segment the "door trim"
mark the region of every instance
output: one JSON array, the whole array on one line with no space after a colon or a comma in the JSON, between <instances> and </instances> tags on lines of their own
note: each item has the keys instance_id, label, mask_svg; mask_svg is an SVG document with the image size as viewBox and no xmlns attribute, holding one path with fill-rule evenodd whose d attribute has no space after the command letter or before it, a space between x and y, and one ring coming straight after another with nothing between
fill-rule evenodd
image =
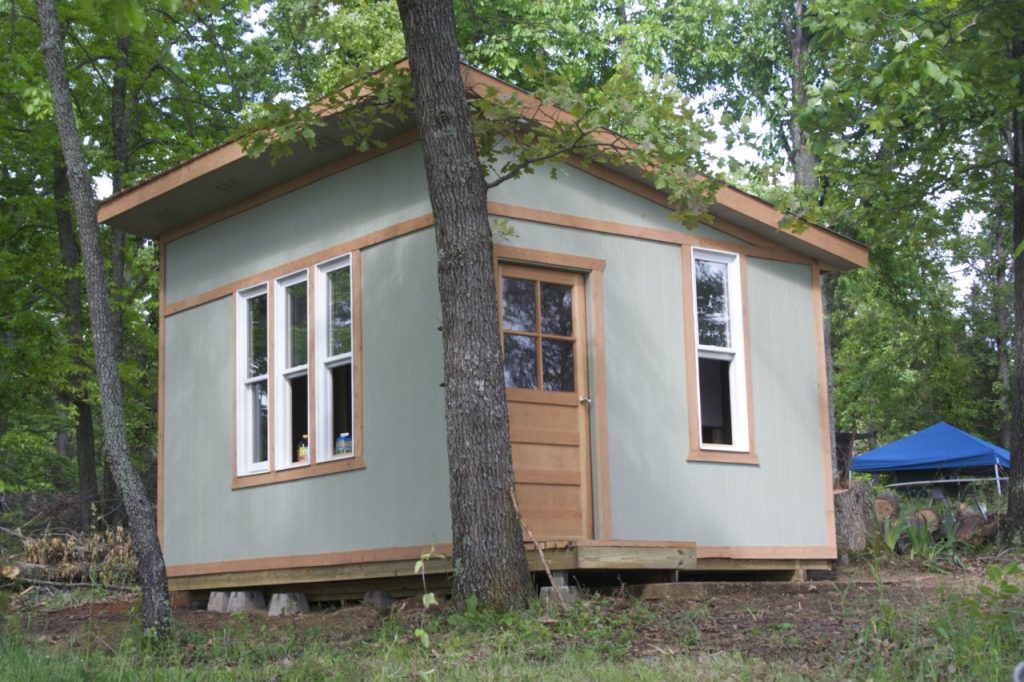
<instances>
[{"instance_id":1,"label":"door trim","mask_svg":"<svg viewBox=\"0 0 1024 682\"><path fill-rule=\"evenodd\" d=\"M607 386L606 382L603 289L603 274L606 264L604 259L494 244L495 286L500 298L500 278L499 263L514 263L580 272L585 275L583 293L584 303L590 307L587 312L588 366L594 381L589 382L592 401L590 409L590 445L589 464L591 481L588 495L591 509L589 526L591 538L609 541L612 537L607 416Z\"/></svg>"}]
</instances>

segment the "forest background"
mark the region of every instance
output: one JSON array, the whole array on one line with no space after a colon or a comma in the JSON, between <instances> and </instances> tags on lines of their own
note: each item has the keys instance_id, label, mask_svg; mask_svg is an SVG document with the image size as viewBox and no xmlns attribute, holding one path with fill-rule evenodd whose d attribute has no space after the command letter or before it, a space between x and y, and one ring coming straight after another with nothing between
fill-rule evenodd
<instances>
[{"instance_id":1,"label":"forest background","mask_svg":"<svg viewBox=\"0 0 1024 682\"><path fill-rule=\"evenodd\" d=\"M679 138L719 139L701 169L870 246L871 266L831 280L831 330L836 430L873 434L880 444L942 419L1009 448L1013 349L1013 144L1022 109L1021 2L858 0L813 2L685 0L650 3L538 0L459 0L456 6L462 60L530 91L576 91L581 106L600 107L614 79L628 73L654 90L677 94L691 113ZM283 0L258 6L231 2L184 7L174 0L97 0L60 5L75 111L91 166L115 192L288 113L404 56L399 12L391 2ZM77 238L31 1L0 0L0 60L4 68L0 105L0 491L78 491L83 527L118 511L103 440ZM155 482L156 420L157 244L106 229L103 240L116 317L114 341L125 391L131 453L138 468ZM643 133L643 109L618 113L620 133ZM754 150L738 162L734 149Z\"/></svg>"}]
</instances>

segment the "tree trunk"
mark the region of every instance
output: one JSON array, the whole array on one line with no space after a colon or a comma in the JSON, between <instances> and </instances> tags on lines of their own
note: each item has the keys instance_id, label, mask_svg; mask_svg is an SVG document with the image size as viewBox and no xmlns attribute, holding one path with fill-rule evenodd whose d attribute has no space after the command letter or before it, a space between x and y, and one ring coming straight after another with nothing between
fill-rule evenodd
<instances>
[{"instance_id":1,"label":"tree trunk","mask_svg":"<svg viewBox=\"0 0 1024 682\"><path fill-rule=\"evenodd\" d=\"M1013 352L1014 356L1010 444L1011 465L1008 492L1008 507L1007 520L1010 537L1024 537L1024 250L1013 259L1014 301L1015 311ZM1013 243L1016 250L1024 243L1024 114L1017 108L1012 115L1012 152L1013 182ZM1011 51L1014 62L1020 64L1024 54L1024 40L1018 38L1013 41ZM1024 74L1019 74L1018 93L1024 100Z\"/></svg>"},{"instance_id":2,"label":"tree trunk","mask_svg":"<svg viewBox=\"0 0 1024 682\"><path fill-rule=\"evenodd\" d=\"M809 40L803 24L803 16L807 10L805 2L795 1L794 6L794 13L789 32L792 66L790 77L792 104L794 110L799 111L805 108L807 103L806 76L806 59ZM790 153L796 186L808 190L813 190L818 184L815 169L817 160L810 150L808 136L802 129L795 113L790 118Z\"/></svg>"},{"instance_id":3,"label":"tree trunk","mask_svg":"<svg viewBox=\"0 0 1024 682\"><path fill-rule=\"evenodd\" d=\"M75 447L78 470L79 488L80 522L83 530L87 530L92 526L96 502L98 497L94 435L91 406L81 394L82 374L76 371L69 376L70 400L75 407L76 433ZM63 265L70 271L76 270L81 261L81 255L74 233L72 218L67 208L69 189L66 169L62 166L57 169L54 187L58 233ZM76 346L81 344L84 330L82 290L81 277L70 277L65 281L64 304L68 338Z\"/></svg>"},{"instance_id":4,"label":"tree trunk","mask_svg":"<svg viewBox=\"0 0 1024 682\"><path fill-rule=\"evenodd\" d=\"M994 215L990 222L992 233L992 246L990 260L995 284L991 298L993 312L996 322L995 350L997 359L997 373L1000 389L1000 395L1003 400L1011 399L1011 356L1012 350L1011 317L1012 296L1008 302L1005 293L1009 273L1006 265L1008 256L1012 253L1014 244L1007 244L1011 235L1007 234L1005 219ZM1011 446L1011 414L1005 408L1002 411L1000 430L1000 445L1008 450Z\"/></svg>"},{"instance_id":5,"label":"tree trunk","mask_svg":"<svg viewBox=\"0 0 1024 682\"><path fill-rule=\"evenodd\" d=\"M874 516L874 495L870 484L865 481L854 481L848 489L837 491L834 495L837 532L837 547L839 556L862 553L867 549L869 540L876 528Z\"/></svg>"},{"instance_id":6,"label":"tree trunk","mask_svg":"<svg viewBox=\"0 0 1024 682\"><path fill-rule=\"evenodd\" d=\"M414 87L417 121L421 136L428 185L435 221L442 320L447 439L455 574L454 593L457 604L474 595L482 606L504 609L523 607L531 591L520 522L511 496L514 486L496 301L492 238L486 207L486 185L472 135L455 39L455 20L451 1L398 0Z\"/></svg>"},{"instance_id":7,"label":"tree trunk","mask_svg":"<svg viewBox=\"0 0 1024 682\"><path fill-rule=\"evenodd\" d=\"M129 457L120 380L113 341L112 317L104 273L103 260L96 215L96 204L91 185L91 175L85 159L73 112L60 28L54 0L37 0L43 59L49 84L55 120L65 163L79 234L86 286L106 448L127 514L129 528L138 560L143 597L142 616L144 631L150 637L159 637L170 624L170 606L164 562L158 541L153 510L143 491L138 473L133 468Z\"/></svg>"}]
</instances>

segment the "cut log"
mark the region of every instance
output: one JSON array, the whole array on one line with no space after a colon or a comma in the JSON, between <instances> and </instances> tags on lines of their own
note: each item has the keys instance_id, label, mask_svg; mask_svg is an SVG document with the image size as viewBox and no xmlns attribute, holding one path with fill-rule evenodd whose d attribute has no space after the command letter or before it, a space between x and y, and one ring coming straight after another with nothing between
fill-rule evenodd
<instances>
[{"instance_id":1,"label":"cut log","mask_svg":"<svg viewBox=\"0 0 1024 682\"><path fill-rule=\"evenodd\" d=\"M886 519L893 521L899 517L901 506L899 500L893 493L886 492L878 495L875 499L875 517L880 528Z\"/></svg>"},{"instance_id":2,"label":"cut log","mask_svg":"<svg viewBox=\"0 0 1024 682\"><path fill-rule=\"evenodd\" d=\"M926 525L930 533L934 534L940 529L942 524L941 519L935 511L929 508L924 508L908 516L908 523Z\"/></svg>"},{"instance_id":3,"label":"cut log","mask_svg":"<svg viewBox=\"0 0 1024 682\"><path fill-rule=\"evenodd\" d=\"M873 530L872 519L873 493L870 484L864 481L853 481L847 489L835 491L835 514L837 546L840 557L847 554L864 552L867 548L869 538Z\"/></svg>"},{"instance_id":4,"label":"cut log","mask_svg":"<svg viewBox=\"0 0 1024 682\"><path fill-rule=\"evenodd\" d=\"M995 539L998 531L998 520L994 517L987 520L979 516L969 516L962 519L959 523L956 533L956 540L964 542L976 546L982 545Z\"/></svg>"}]
</instances>

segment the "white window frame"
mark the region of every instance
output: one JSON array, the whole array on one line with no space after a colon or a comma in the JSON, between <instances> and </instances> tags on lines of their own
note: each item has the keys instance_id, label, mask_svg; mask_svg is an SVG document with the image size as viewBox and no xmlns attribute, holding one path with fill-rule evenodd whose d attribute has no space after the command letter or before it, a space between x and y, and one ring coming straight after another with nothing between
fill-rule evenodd
<instances>
[{"instance_id":1,"label":"white window frame","mask_svg":"<svg viewBox=\"0 0 1024 682\"><path fill-rule=\"evenodd\" d=\"M347 267L350 280L350 296L354 298L352 254L347 254L316 265L314 269L314 305L315 351L316 437L315 458L318 463L355 458L362 445L356 442L355 400L356 374L354 348L357 321L354 300L350 299L352 307L350 322L352 343L347 353L329 355L329 316L328 312L329 294L328 274ZM352 374L350 404L353 413L350 418L352 422L352 448L350 452L342 455L335 454L335 437L332 432L331 417L333 412L330 370L345 364L350 365Z\"/></svg>"},{"instance_id":2,"label":"white window frame","mask_svg":"<svg viewBox=\"0 0 1024 682\"><path fill-rule=\"evenodd\" d=\"M696 353L694 370L697 381L697 405L692 407L698 411L698 441L702 450L729 452L750 452L747 382L743 301L739 254L731 252L691 248L693 331ZM726 264L727 268L727 288L730 347L700 345L699 312L697 298L697 260ZM701 358L729 361L729 381L732 434L732 444L706 443L703 439L703 416L701 412L699 366Z\"/></svg>"},{"instance_id":3,"label":"white window frame","mask_svg":"<svg viewBox=\"0 0 1024 682\"><path fill-rule=\"evenodd\" d=\"M273 332L274 378L275 394L270 418L275 423L275 470L282 470L310 466L312 449L307 439L307 454L305 462L292 462L291 455L295 425L291 423L290 417L291 387L290 380L305 375L307 379L307 406L309 398L308 383L311 379L309 375L309 337L310 321L308 315L310 293L308 270L300 271L276 280L274 288L274 325ZM307 360L306 364L288 367L288 327L289 323L286 291L291 285L307 282L307 334L306 338ZM306 423L302 425L302 434L310 434L310 411L307 407Z\"/></svg>"},{"instance_id":4,"label":"white window frame","mask_svg":"<svg viewBox=\"0 0 1024 682\"><path fill-rule=\"evenodd\" d=\"M238 292L235 300L236 316L236 450L238 476L244 476L269 472L272 455L269 433L267 435L268 458L262 462L253 462L254 449L252 416L254 411L250 407L251 385L266 381L268 393L270 392L270 376L272 359L270 355L270 338L272 317L268 283L264 282L256 286ZM248 304L250 300L261 296L267 296L267 360L268 366L267 373L254 377L248 377L248 349L249 341ZM273 418L273 408L268 395L268 432Z\"/></svg>"}]
</instances>

